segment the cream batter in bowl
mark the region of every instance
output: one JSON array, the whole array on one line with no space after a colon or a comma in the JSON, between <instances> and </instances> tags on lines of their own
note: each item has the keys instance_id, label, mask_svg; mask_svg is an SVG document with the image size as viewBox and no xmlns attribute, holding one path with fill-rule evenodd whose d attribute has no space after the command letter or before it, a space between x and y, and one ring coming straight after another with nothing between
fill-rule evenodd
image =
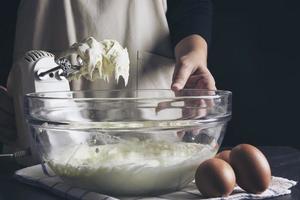
<instances>
[{"instance_id":1,"label":"cream batter in bowl","mask_svg":"<svg viewBox=\"0 0 300 200\"><path fill-rule=\"evenodd\" d=\"M197 167L201 162L214 156L218 150L223 138L227 123L231 116L231 93L227 91L219 91L197 90L183 90L175 94L170 90L140 90L128 91L122 90L104 91L49 92L28 94L26 98L26 116L37 146L40 151L41 161L46 162L53 172L71 185L111 195L147 195L170 192L181 189L192 181Z\"/></svg>"}]
</instances>

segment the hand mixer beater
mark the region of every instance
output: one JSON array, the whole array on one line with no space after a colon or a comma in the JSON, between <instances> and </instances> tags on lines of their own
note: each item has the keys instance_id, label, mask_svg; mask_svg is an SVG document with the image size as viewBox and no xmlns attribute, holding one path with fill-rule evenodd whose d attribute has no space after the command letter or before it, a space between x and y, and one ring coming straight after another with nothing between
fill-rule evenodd
<instances>
[{"instance_id":1,"label":"hand mixer beater","mask_svg":"<svg viewBox=\"0 0 300 200\"><path fill-rule=\"evenodd\" d=\"M20 162L27 165L39 162L36 148L34 144L34 136L31 135L24 116L24 95L31 93L58 91L70 91L69 81L66 79L74 73L79 72L81 65L72 65L69 59L63 58L55 59L54 55L48 52L39 50L30 50L14 65L9 78L8 89L14 100L15 113L17 113L16 118L16 122L18 135L15 148L7 150L15 152L15 151L26 150L21 154L23 158L19 158ZM80 59L78 59L78 63L82 63ZM31 152L31 156L27 155ZM6 154L11 158L10 154Z\"/></svg>"}]
</instances>

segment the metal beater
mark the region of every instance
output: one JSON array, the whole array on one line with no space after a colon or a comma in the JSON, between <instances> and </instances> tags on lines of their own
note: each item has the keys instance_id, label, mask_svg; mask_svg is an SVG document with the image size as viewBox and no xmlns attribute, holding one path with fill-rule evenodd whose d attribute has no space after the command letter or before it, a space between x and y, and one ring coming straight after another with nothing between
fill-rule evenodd
<instances>
[{"instance_id":1,"label":"metal beater","mask_svg":"<svg viewBox=\"0 0 300 200\"><path fill-rule=\"evenodd\" d=\"M9 85L8 88L14 100L15 113L17 113L16 118L17 131L18 131L17 145L22 148L17 150L22 150L21 156L17 156L21 163L32 164L32 157L35 163L39 162L36 148L35 150L34 142L24 116L24 95L31 93L58 91L70 91L70 87L68 77L79 70L81 66L77 65L72 65L70 61L66 58L55 59L55 56L51 53L39 50L31 50L26 53L13 67L10 77L13 83L10 89ZM3 157L17 157L13 154L7 154ZM31 156L27 155L31 152ZM20 155L16 152L15 155ZM16 151L16 149L11 150Z\"/></svg>"}]
</instances>

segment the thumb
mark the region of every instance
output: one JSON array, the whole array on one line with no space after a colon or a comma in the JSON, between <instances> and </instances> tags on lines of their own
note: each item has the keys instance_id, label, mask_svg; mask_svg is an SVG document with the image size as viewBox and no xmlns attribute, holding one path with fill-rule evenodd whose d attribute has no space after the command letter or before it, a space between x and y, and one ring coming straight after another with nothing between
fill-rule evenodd
<instances>
[{"instance_id":1,"label":"thumb","mask_svg":"<svg viewBox=\"0 0 300 200\"><path fill-rule=\"evenodd\" d=\"M193 72L193 68L185 65L182 65L177 67L177 70L175 69L173 77L173 81L171 87L172 90L174 91L178 91L184 88L185 85L190 76Z\"/></svg>"}]
</instances>

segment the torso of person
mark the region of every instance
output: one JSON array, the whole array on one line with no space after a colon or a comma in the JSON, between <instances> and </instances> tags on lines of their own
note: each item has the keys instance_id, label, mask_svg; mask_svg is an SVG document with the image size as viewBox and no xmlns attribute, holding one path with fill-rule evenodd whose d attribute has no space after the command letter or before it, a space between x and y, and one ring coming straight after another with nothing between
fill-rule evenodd
<instances>
[{"instance_id":1,"label":"torso of person","mask_svg":"<svg viewBox=\"0 0 300 200\"><path fill-rule=\"evenodd\" d=\"M160 88L169 89L173 72L172 61L173 50L170 43L169 30L166 15L167 4L165 0L62 0L23 0L20 4L19 8L14 53L14 60L18 60L26 52L33 49L45 50L57 55L69 48L72 44L91 36L95 38L99 41L105 39L113 39L118 41L124 47L128 48L130 59L130 73L128 87L130 89ZM74 90L85 89L110 89L116 87L116 83L106 83L100 80L93 82L82 80L77 81L73 81L71 85Z\"/></svg>"},{"instance_id":2,"label":"torso of person","mask_svg":"<svg viewBox=\"0 0 300 200\"><path fill-rule=\"evenodd\" d=\"M166 0L41 0L22 0L19 6L14 52L14 63L23 58L25 53L30 50L43 50L52 53L57 57L74 43L92 36L97 40L112 39L117 40L122 46L127 48L129 53L130 63L129 81L126 89L132 90L139 89L169 89L171 84L174 67L173 51L169 35L169 30L166 15L167 5ZM90 81L82 79L80 80L72 81L70 85L72 90L91 90L124 88L126 86L112 81L108 83L102 80ZM32 144L29 134L24 131L24 125L18 125L18 136L16 144L18 150L26 148ZM27 83L13 82L9 88L13 91L18 91L18 88ZM23 115L20 108L20 113L16 113L16 117L20 118L19 122ZM15 75L12 69L10 76L12 80Z\"/></svg>"}]
</instances>

